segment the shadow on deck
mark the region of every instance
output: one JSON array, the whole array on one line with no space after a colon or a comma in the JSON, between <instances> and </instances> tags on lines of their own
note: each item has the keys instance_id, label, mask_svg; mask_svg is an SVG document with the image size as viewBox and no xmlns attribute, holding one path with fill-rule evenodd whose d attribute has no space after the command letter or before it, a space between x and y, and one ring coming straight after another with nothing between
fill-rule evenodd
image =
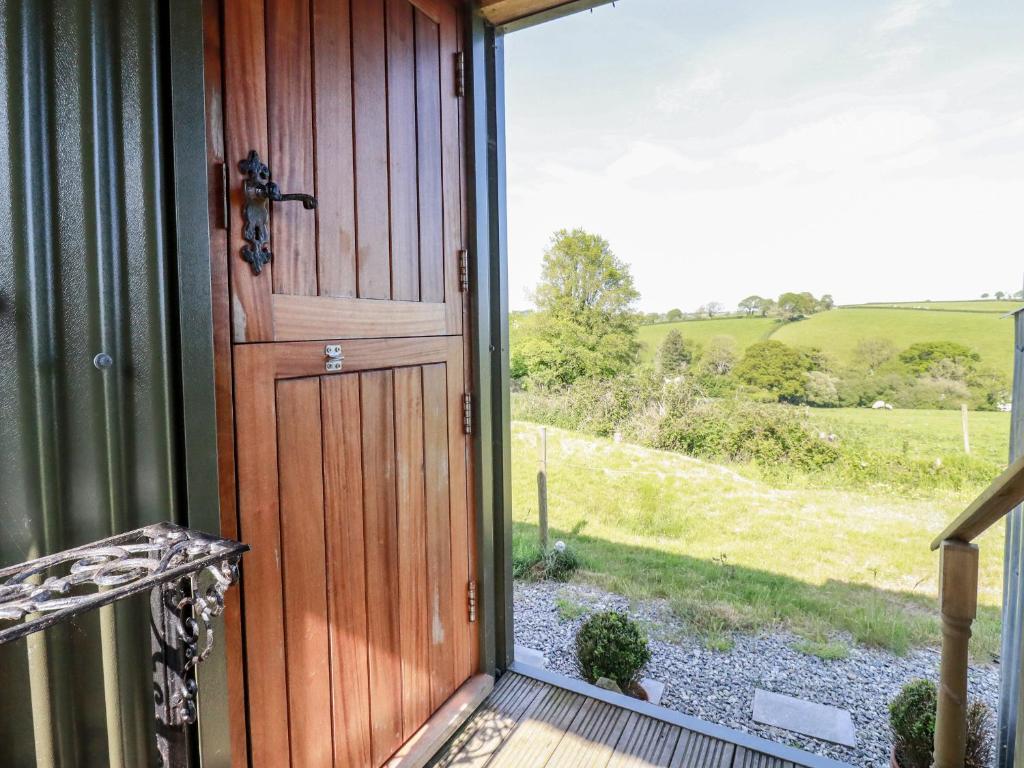
<instances>
[{"instance_id":1,"label":"shadow on deck","mask_svg":"<svg viewBox=\"0 0 1024 768\"><path fill-rule=\"evenodd\" d=\"M661 766L668 768L848 768L844 764L698 720L676 712L605 691L567 677L521 665L514 665L432 764L444 768L542 768L636 768Z\"/></svg>"}]
</instances>

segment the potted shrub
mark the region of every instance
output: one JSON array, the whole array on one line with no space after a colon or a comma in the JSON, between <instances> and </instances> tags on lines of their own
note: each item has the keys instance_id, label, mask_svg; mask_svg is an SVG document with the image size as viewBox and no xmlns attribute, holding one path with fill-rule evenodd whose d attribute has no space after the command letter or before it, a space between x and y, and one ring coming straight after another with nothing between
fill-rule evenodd
<instances>
[{"instance_id":1,"label":"potted shrub","mask_svg":"<svg viewBox=\"0 0 1024 768\"><path fill-rule=\"evenodd\" d=\"M937 686L929 680L914 680L904 686L890 705L890 723L893 739L891 762L892 768L931 768L937 705ZM990 709L982 702L973 699L968 705L967 730L967 746L965 768L984 768L988 767L992 746Z\"/></svg>"},{"instance_id":2,"label":"potted shrub","mask_svg":"<svg viewBox=\"0 0 1024 768\"><path fill-rule=\"evenodd\" d=\"M620 691L638 698L646 699L647 695L639 684L640 674L651 656L646 635L639 625L622 612L607 611L594 614L583 623L576 636L576 659L581 674L589 683L600 684L607 681Z\"/></svg>"}]
</instances>

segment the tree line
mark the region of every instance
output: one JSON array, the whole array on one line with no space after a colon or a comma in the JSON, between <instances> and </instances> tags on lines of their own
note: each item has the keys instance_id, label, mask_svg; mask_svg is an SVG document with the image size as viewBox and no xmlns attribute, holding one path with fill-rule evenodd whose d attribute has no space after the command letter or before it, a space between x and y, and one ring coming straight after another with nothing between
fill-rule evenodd
<instances>
[{"instance_id":1,"label":"tree line","mask_svg":"<svg viewBox=\"0 0 1024 768\"><path fill-rule=\"evenodd\" d=\"M684 379L707 397L739 396L750 400L821 406L866 406L878 400L909 408L958 408L962 402L979 409L996 409L1009 397L1005 377L983 366L978 353L954 341L923 342L901 350L885 339L861 339L851 362L840 364L822 349L792 347L775 340L765 340L739 351L731 336L718 336L702 345L672 328L658 350L654 373L664 380ZM634 308L640 296L628 267L601 236L578 229L556 231L544 253L540 279L533 296L537 311L513 314L510 319L511 350L510 357L511 376L520 388L564 389L582 380L608 380L640 369L638 332L642 317ZM791 320L831 309L834 305L831 295L816 297L806 292L787 292L774 299L753 295L740 302L739 309L747 315L777 316ZM667 316L680 317L680 310L671 310Z\"/></svg>"},{"instance_id":2,"label":"tree line","mask_svg":"<svg viewBox=\"0 0 1024 768\"><path fill-rule=\"evenodd\" d=\"M684 313L680 308L673 308L664 313L652 312L645 313L640 320L642 324L647 325L668 322L676 322L688 319L711 318L730 315L772 317L788 321L794 320L834 308L835 302L830 293L817 297L808 292L785 292L775 299L763 297L756 294L750 295L739 302L734 310L729 311L723 303L714 301L701 305L690 313Z\"/></svg>"}]
</instances>

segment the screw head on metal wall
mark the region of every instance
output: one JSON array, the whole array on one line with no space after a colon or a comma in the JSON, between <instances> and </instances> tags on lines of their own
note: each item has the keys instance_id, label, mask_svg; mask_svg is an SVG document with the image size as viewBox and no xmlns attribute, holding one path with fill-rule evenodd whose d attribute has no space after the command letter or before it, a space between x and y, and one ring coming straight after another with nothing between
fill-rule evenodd
<instances>
[{"instance_id":1,"label":"screw head on metal wall","mask_svg":"<svg viewBox=\"0 0 1024 768\"><path fill-rule=\"evenodd\" d=\"M113 364L113 359L107 352L99 352L93 359L93 363L96 368L100 370L105 370L111 368Z\"/></svg>"}]
</instances>

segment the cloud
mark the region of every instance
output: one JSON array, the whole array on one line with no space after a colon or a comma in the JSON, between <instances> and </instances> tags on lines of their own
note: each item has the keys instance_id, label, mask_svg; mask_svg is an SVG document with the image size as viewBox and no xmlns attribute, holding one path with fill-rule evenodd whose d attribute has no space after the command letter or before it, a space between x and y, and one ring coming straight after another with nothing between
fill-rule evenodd
<instances>
[{"instance_id":1,"label":"cloud","mask_svg":"<svg viewBox=\"0 0 1024 768\"><path fill-rule=\"evenodd\" d=\"M606 170L607 176L616 181L631 181L662 171L668 171L685 174L697 173L708 168L711 164L705 160L696 160L686 156L669 147L648 142L633 142L626 152L610 164Z\"/></svg>"},{"instance_id":2,"label":"cloud","mask_svg":"<svg viewBox=\"0 0 1024 768\"><path fill-rule=\"evenodd\" d=\"M916 26L934 11L949 5L949 0L900 0L888 9L886 13L876 26L876 32L880 34L888 34L900 31Z\"/></svg>"},{"instance_id":3,"label":"cloud","mask_svg":"<svg viewBox=\"0 0 1024 768\"><path fill-rule=\"evenodd\" d=\"M777 137L766 141L739 147L733 151L733 157L740 162L751 164L765 171L785 171L800 170L821 173L855 171L869 163L876 168L882 162L923 149L935 136L938 130L933 118L912 109L863 107L845 111L815 121L799 124Z\"/></svg>"},{"instance_id":4,"label":"cloud","mask_svg":"<svg viewBox=\"0 0 1024 768\"><path fill-rule=\"evenodd\" d=\"M655 93L656 105L660 111L671 114L694 107L695 100L718 96L722 93L724 76L721 69L700 67L695 70L690 71L674 82L658 86Z\"/></svg>"}]
</instances>

